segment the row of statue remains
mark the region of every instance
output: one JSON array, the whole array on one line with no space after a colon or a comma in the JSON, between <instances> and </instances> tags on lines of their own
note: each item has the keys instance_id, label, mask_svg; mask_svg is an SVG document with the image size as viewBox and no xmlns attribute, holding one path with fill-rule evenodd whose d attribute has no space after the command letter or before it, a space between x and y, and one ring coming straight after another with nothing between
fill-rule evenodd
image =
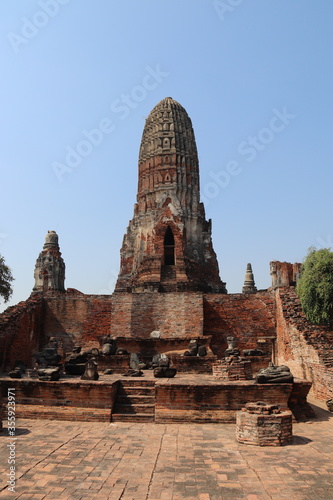
<instances>
[{"instance_id":1,"label":"row of statue remains","mask_svg":"<svg viewBox=\"0 0 333 500\"><path fill-rule=\"evenodd\" d=\"M35 361L35 368L29 369L18 360L14 369L8 375L13 378L31 377L46 381L58 381L64 370L67 375L76 376L89 380L98 380L98 360L101 354L104 357L115 356L126 356L127 369L124 374L128 376L141 376L144 370L154 370L154 377L162 377L171 378L175 376L177 371L166 354L155 354L150 361L143 361L137 353L129 353L125 348L118 348L117 339L106 334L100 338L101 349L94 348L83 351L80 346L75 346L71 352L65 356L64 362L58 351L58 342L56 338L51 338L48 345L34 355ZM214 376L226 380L253 380L251 362L240 356L233 337L228 337L228 347L225 352L225 357L215 363L212 367ZM288 367L276 367L272 364L267 368L262 370L255 376L258 383L274 382L279 383L291 383L294 379ZM195 356L204 357L207 353L206 347L195 340L190 340L188 347L182 355L191 357ZM263 353L256 350L247 350L244 355L260 355ZM103 373L108 374L112 373L110 369L106 369Z\"/></svg>"}]
</instances>

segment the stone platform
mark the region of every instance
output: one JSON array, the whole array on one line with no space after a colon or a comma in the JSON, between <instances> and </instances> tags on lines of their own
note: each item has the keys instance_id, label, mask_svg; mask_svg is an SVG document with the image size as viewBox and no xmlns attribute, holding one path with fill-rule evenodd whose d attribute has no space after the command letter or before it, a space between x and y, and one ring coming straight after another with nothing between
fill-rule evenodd
<instances>
[{"instance_id":1,"label":"stone platform","mask_svg":"<svg viewBox=\"0 0 333 500\"><path fill-rule=\"evenodd\" d=\"M146 371L141 378L130 378L119 375L102 375L98 381L81 380L77 377L63 377L57 382L21 379L0 378L2 398L6 400L8 387L15 388L16 398L16 416L22 418L47 418L64 420L112 422L113 411L117 401L118 389L123 382L130 382L138 387L137 396L141 396L145 381L149 381L155 391L155 409L152 420L158 423L181 422L218 422L222 423L235 422L237 412L249 401L263 401L269 404L278 404L282 410L291 409L295 419L300 420L313 416L306 401L307 396L312 384L305 380L296 379L293 384L256 384L254 380L242 381L220 381L209 375L178 374L172 379L154 379L152 371ZM131 413L131 421L142 421L140 416L133 406Z\"/></svg>"},{"instance_id":2,"label":"stone platform","mask_svg":"<svg viewBox=\"0 0 333 500\"><path fill-rule=\"evenodd\" d=\"M313 401L317 419L293 424L293 442L283 447L265 448L240 444L235 440L235 424L222 425L190 423L185 426L181 424L82 422L61 422L53 420L43 420L17 419L17 460L16 493L8 491L7 479L8 467L7 460L3 459L0 465L0 499L10 499L77 500L81 499L138 500L278 500L286 499L301 500L327 500L333 498L333 466L331 458L333 454L333 414L319 407L320 402ZM8 457L8 434L5 428L0 436L0 456Z\"/></svg>"}]
</instances>

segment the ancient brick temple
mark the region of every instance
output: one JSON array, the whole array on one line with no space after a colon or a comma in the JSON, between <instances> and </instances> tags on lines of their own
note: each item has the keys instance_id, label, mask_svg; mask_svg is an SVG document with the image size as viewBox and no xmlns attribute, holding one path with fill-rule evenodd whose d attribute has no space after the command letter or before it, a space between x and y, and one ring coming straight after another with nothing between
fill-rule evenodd
<instances>
[{"instance_id":1,"label":"ancient brick temple","mask_svg":"<svg viewBox=\"0 0 333 500\"><path fill-rule=\"evenodd\" d=\"M36 352L49 343L51 337L58 338L61 352L70 352L76 344L85 349L100 347L99 338L107 333L116 336L121 347L141 355L151 355L157 352L169 355L180 372L212 373L212 364L224 355L230 335L234 338L239 351L252 350L263 352L261 356L250 356L253 372L268 365L269 361L289 366L295 377L311 380L313 393L319 398L325 400L333 397L333 333L322 327L313 326L305 319L295 289L301 265L282 262L271 262L272 286L267 290L257 290L251 265L247 265L242 293L227 294L225 283L221 280L211 235L211 221L206 220L204 207L200 200L198 155L191 121L184 108L172 98L164 98L149 114L144 128L139 155L139 172L137 201L121 249L121 267L113 295L88 295L73 289L64 289L65 265L61 256L57 233L48 231L44 246L36 262L34 291L27 300L7 309L0 317L0 354L1 372L7 372L19 360L31 366ZM193 338L207 348L208 355L204 357L191 357L191 364L182 354ZM179 390L188 400L188 387ZM193 392L193 405L198 400Z\"/></svg>"},{"instance_id":2,"label":"ancient brick temple","mask_svg":"<svg viewBox=\"0 0 333 500\"><path fill-rule=\"evenodd\" d=\"M121 267L115 291L156 291L163 292L191 290L209 292L226 293L225 285L220 279L217 261L211 238L211 220L206 221L203 203L200 203L199 176L199 165L195 138L190 118L184 108L172 98L167 97L156 105L147 118L143 133L139 156L139 172L137 202L134 208L134 218L130 221L121 250Z\"/></svg>"}]
</instances>

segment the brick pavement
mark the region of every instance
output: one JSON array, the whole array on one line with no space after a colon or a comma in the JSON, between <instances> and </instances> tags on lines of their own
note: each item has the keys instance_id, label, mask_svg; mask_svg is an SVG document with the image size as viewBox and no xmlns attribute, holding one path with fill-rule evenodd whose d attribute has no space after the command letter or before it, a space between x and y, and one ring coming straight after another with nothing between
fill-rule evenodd
<instances>
[{"instance_id":1,"label":"brick pavement","mask_svg":"<svg viewBox=\"0 0 333 500\"><path fill-rule=\"evenodd\" d=\"M316 406L317 420L293 424L293 443L284 447L264 448L240 444L235 441L235 424L182 424L96 423L21 419L17 421L18 428L16 444L17 472L16 493L11 493L6 487L8 468L8 439L6 429L0 436L0 498L27 500L73 499L146 500L219 500L223 499L276 500L288 498L294 500L333 500L333 414Z\"/></svg>"}]
</instances>

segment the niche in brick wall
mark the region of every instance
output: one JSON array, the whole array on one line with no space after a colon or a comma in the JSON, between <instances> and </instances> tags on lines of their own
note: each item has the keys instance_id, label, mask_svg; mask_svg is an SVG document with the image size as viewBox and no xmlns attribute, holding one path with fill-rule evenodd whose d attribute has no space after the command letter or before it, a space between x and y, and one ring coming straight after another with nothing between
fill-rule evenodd
<instances>
[{"instance_id":1,"label":"niche in brick wall","mask_svg":"<svg viewBox=\"0 0 333 500\"><path fill-rule=\"evenodd\" d=\"M173 234L171 229L169 225L168 227L165 234L164 241L164 265L175 265L175 243Z\"/></svg>"}]
</instances>

